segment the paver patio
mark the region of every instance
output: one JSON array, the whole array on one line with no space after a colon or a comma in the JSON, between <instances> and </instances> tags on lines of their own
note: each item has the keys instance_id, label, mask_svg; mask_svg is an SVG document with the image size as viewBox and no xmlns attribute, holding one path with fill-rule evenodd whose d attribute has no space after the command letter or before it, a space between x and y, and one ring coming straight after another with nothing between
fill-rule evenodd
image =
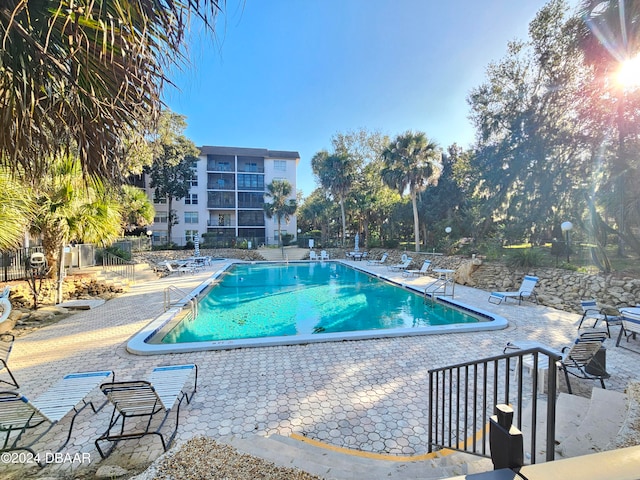
<instances>
[{"instance_id":1,"label":"paver patio","mask_svg":"<svg viewBox=\"0 0 640 480\"><path fill-rule=\"evenodd\" d=\"M10 361L11 368L25 394L34 397L43 392L64 374L77 371L104 369L115 370L117 380L144 379L155 366L195 362L199 367L199 388L190 405L183 405L177 440L178 445L197 435L216 437L231 435L243 436L297 433L337 446L371 452L404 455L422 454L427 451L427 433L428 369L502 353L506 342L521 339L537 340L559 350L574 339L580 316L528 303L520 307L515 303L492 305L487 302L488 292L456 285L455 299L504 316L510 321L507 329L496 331L416 336L410 337L148 356L131 355L124 349L130 337L163 311L163 291L169 284L188 291L213 273L210 269L193 275L171 276L132 287L131 291L92 310L78 312L66 319L16 340ZM93 442L106 429L111 411L106 408L96 414L87 409L77 417L71 441L63 452L80 461L52 464L46 467L49 476L77 473L103 465L118 465L128 468L142 468L163 453L159 440L151 437L119 444L112 455L101 462ZM623 391L630 380L638 379L637 366L638 354L614 347L618 326L607 341L607 369L611 376L606 382L608 389ZM62 443L69 424L66 419L39 444L40 452L55 450ZM382 267L369 267L374 270L403 282L421 285L433 280L427 277L405 278ZM577 381L590 390L599 382ZM24 465L0 468L19 473ZM96 389L89 398L101 401L102 394Z\"/></svg>"}]
</instances>

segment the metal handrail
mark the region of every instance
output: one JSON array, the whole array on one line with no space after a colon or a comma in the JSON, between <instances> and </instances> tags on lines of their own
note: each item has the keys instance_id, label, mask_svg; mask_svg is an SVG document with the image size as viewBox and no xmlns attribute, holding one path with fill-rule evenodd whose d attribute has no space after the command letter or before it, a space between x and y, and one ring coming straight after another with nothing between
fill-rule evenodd
<instances>
[{"instance_id":1,"label":"metal handrail","mask_svg":"<svg viewBox=\"0 0 640 480\"><path fill-rule=\"evenodd\" d=\"M135 281L135 263L124 259L104 250L102 253L102 269L116 274L131 281Z\"/></svg>"},{"instance_id":2,"label":"metal handrail","mask_svg":"<svg viewBox=\"0 0 640 480\"><path fill-rule=\"evenodd\" d=\"M170 285L164 289L164 295L163 306L165 311L166 311L173 306L183 307L188 306L191 312L192 319L196 318L198 311L198 301L192 294L181 289L173 285ZM180 300L180 301L174 303L171 299L171 293L177 294Z\"/></svg>"},{"instance_id":3,"label":"metal handrail","mask_svg":"<svg viewBox=\"0 0 640 480\"><path fill-rule=\"evenodd\" d=\"M548 372L546 385L548 398L546 416L546 461L553 461L555 453L555 441L557 374L554 364L562 357L557 353L542 347L518 350L500 355L429 370L429 419L428 448L430 453L434 449L445 448L488 457L487 444L483 434L496 405L502 403L514 406L516 427L521 429L523 422L523 403L531 395L531 443L530 447L531 463L536 463L537 440L536 436L538 393L538 370L544 363L543 355L547 357ZM523 377L523 358L529 355L533 356L531 381L526 386ZM512 359L517 360L517 366L513 375L511 369ZM512 383L515 383L515 394L511 390Z\"/></svg>"}]
</instances>

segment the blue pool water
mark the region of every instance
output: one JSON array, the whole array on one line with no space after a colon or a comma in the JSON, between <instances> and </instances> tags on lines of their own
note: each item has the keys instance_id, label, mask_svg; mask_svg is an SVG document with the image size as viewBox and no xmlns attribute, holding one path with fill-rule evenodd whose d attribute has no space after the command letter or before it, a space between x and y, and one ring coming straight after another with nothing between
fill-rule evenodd
<instances>
[{"instance_id":1,"label":"blue pool water","mask_svg":"<svg viewBox=\"0 0 640 480\"><path fill-rule=\"evenodd\" d=\"M237 264L231 267L199 302L197 318L178 322L162 338L161 343L168 344L262 338L268 337L313 336L343 332L373 331L391 329L413 329L424 327L485 322L492 319L479 315L474 315L446 304L425 302L422 295L405 288L401 288L363 272L335 262L283 264Z\"/></svg>"}]
</instances>

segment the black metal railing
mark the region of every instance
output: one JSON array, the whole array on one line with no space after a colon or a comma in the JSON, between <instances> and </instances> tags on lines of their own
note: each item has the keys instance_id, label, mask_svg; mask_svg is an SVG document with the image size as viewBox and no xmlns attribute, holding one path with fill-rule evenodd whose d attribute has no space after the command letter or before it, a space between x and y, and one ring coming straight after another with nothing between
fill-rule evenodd
<instances>
[{"instance_id":1,"label":"black metal railing","mask_svg":"<svg viewBox=\"0 0 640 480\"><path fill-rule=\"evenodd\" d=\"M112 254L106 250L102 252L102 266L103 270L108 271L131 281L135 281L135 263Z\"/></svg>"},{"instance_id":2,"label":"black metal railing","mask_svg":"<svg viewBox=\"0 0 640 480\"><path fill-rule=\"evenodd\" d=\"M557 375L555 364L560 357L557 353L541 347L516 350L501 355L441 368L429 370L429 422L428 445L429 452L442 448L446 448L482 456L489 457L487 435L489 419L495 412L495 406L499 404L511 405L514 410L514 425L522 431L523 425L530 431L523 431L524 437L529 439L530 463L536 463L536 453L539 449L537 436L539 388L545 386L547 395L545 447L547 461L554 460L556 411ZM540 373L547 371L546 386L539 377ZM531 370L531 375L523 375L525 367Z\"/></svg>"},{"instance_id":3,"label":"black metal railing","mask_svg":"<svg viewBox=\"0 0 640 480\"><path fill-rule=\"evenodd\" d=\"M43 248L40 246L35 246L24 249L9 250L0 252L0 281L5 282L27 279L27 268L28 260L33 252L43 252Z\"/></svg>"}]
</instances>

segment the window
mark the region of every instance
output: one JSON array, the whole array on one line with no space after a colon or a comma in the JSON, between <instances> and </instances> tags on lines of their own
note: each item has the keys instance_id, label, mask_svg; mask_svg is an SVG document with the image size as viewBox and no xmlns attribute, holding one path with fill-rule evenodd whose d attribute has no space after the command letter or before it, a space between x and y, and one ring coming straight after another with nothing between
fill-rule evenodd
<instances>
[{"instance_id":1,"label":"window","mask_svg":"<svg viewBox=\"0 0 640 480\"><path fill-rule=\"evenodd\" d=\"M286 171L286 161L280 160L275 160L274 163L274 170L277 171Z\"/></svg>"},{"instance_id":2,"label":"window","mask_svg":"<svg viewBox=\"0 0 640 480\"><path fill-rule=\"evenodd\" d=\"M280 232L277 230L274 231L274 239L275 241L279 241L280 237L279 233L281 232L283 236L287 235L287 231L283 229Z\"/></svg>"},{"instance_id":3,"label":"window","mask_svg":"<svg viewBox=\"0 0 640 480\"><path fill-rule=\"evenodd\" d=\"M166 197L162 198L154 198L154 203L159 204L166 204L167 202L167 201Z\"/></svg>"},{"instance_id":4,"label":"window","mask_svg":"<svg viewBox=\"0 0 640 480\"><path fill-rule=\"evenodd\" d=\"M265 225L264 212L256 210L254 211L238 211L238 226L260 226Z\"/></svg>"},{"instance_id":5,"label":"window","mask_svg":"<svg viewBox=\"0 0 640 480\"><path fill-rule=\"evenodd\" d=\"M196 239L199 239L199 234L198 230L185 230L185 241L187 242L192 241L190 242L195 242Z\"/></svg>"},{"instance_id":6,"label":"window","mask_svg":"<svg viewBox=\"0 0 640 480\"><path fill-rule=\"evenodd\" d=\"M197 187L198 185L198 176L196 171L194 170L192 170L192 172L190 180L189 180L191 188L192 187Z\"/></svg>"},{"instance_id":7,"label":"window","mask_svg":"<svg viewBox=\"0 0 640 480\"><path fill-rule=\"evenodd\" d=\"M184 223L187 224L195 224L199 223L198 216L198 212L184 212Z\"/></svg>"},{"instance_id":8,"label":"window","mask_svg":"<svg viewBox=\"0 0 640 480\"><path fill-rule=\"evenodd\" d=\"M156 211L156 214L154 218L154 223L168 223L168 216L167 212L160 211Z\"/></svg>"},{"instance_id":9,"label":"window","mask_svg":"<svg viewBox=\"0 0 640 480\"><path fill-rule=\"evenodd\" d=\"M238 189L253 190L264 190L264 175L248 174L239 174L238 177Z\"/></svg>"},{"instance_id":10,"label":"window","mask_svg":"<svg viewBox=\"0 0 640 480\"><path fill-rule=\"evenodd\" d=\"M184 201L185 205L197 205L198 203L198 195L196 194L187 194Z\"/></svg>"}]
</instances>

